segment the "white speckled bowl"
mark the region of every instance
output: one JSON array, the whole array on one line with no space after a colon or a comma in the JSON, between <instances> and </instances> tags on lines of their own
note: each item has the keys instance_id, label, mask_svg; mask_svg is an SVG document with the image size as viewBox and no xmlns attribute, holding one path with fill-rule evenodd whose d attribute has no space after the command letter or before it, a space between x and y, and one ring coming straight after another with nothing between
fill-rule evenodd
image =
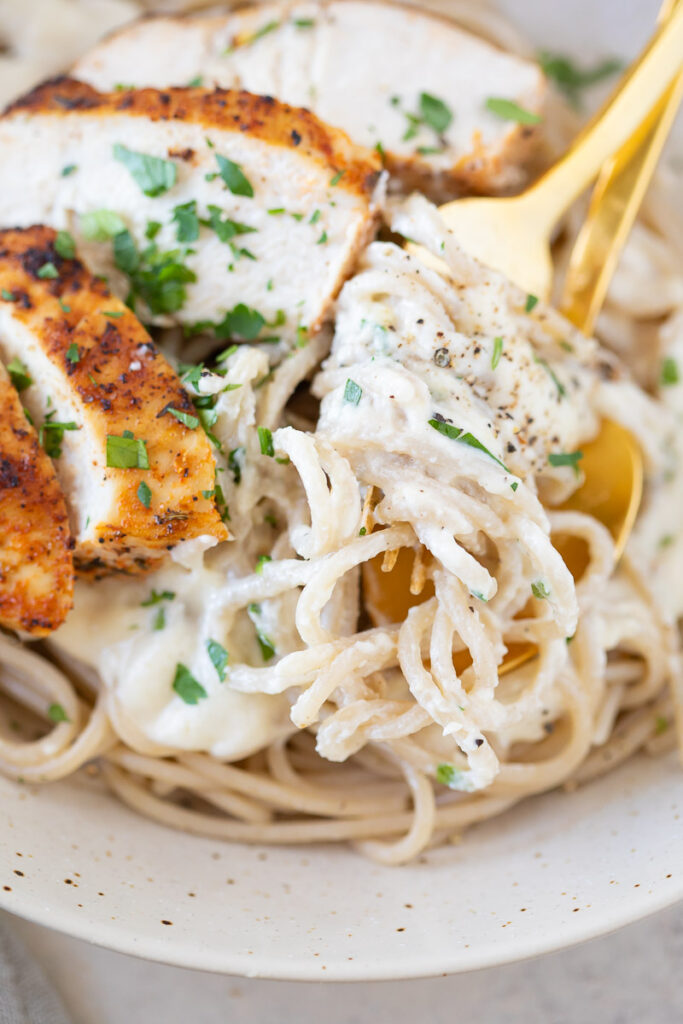
<instances>
[{"instance_id":1,"label":"white speckled bowl","mask_svg":"<svg viewBox=\"0 0 683 1024\"><path fill-rule=\"evenodd\" d=\"M22 787L0 780L0 906L30 919L117 950L179 965L234 974L291 979L398 979L473 969L552 950L621 926L683 897L683 775L673 757L663 761L636 759L617 772L573 794L548 794L471 831L460 845L433 852L416 865L399 869L377 867L344 848L268 849L237 846L178 834L136 816L92 783L81 780L45 788Z\"/></svg>"},{"instance_id":2,"label":"white speckled bowl","mask_svg":"<svg viewBox=\"0 0 683 1024\"><path fill-rule=\"evenodd\" d=\"M468 970L553 950L614 929L683 898L683 774L673 757L660 761L638 758L613 774L574 794L554 793L532 801L468 833L460 845L431 853L414 867L382 869L341 848L266 849L239 847L174 833L133 814L92 783L81 779L45 788L20 787L0 779L0 907L52 927L117 950L180 965L234 974L289 979L399 979ZM501 5L542 46L580 53L586 61L610 53L634 54L652 27L659 0L573 0L570 8L540 0L502 0Z\"/></svg>"}]
</instances>

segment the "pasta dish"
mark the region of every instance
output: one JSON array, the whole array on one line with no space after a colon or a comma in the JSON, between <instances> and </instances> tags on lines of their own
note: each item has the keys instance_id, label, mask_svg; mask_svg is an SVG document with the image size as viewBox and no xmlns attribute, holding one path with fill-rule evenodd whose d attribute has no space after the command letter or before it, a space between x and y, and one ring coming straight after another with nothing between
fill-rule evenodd
<instances>
[{"instance_id":1,"label":"pasta dish","mask_svg":"<svg viewBox=\"0 0 683 1024\"><path fill-rule=\"evenodd\" d=\"M374 0L287 0L230 11L223 7L134 19L142 7L125 0L62 0L44 10L73 21L68 43L47 55L2 2L9 37L0 82L8 107L0 119L0 384L4 409L0 433L0 771L26 786L89 770L131 808L171 827L245 843L348 842L380 863L399 864L537 793L586 783L637 752L666 753L683 740L683 694L677 621L683 614L680 419L683 414L683 286L679 177L664 166L626 249L593 339L583 335L553 308L467 255L439 216L438 203L462 194L517 192L565 147L578 122L574 108L583 85L615 68L582 72L558 57L535 55L487 5L449 2L442 13ZM636 527L620 560L607 527L568 501L582 484L584 451L607 419L630 429L644 453L647 486ZM582 216L576 209L555 242L554 257L560 269ZM531 644L535 656L502 673L503 661ZM87 11L101 7L97 32Z\"/></svg>"}]
</instances>

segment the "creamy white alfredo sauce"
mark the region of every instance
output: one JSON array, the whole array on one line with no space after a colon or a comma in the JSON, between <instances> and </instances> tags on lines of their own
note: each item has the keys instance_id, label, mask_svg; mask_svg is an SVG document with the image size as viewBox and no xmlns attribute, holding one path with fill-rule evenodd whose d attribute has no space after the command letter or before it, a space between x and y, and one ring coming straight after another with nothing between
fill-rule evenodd
<instances>
[{"instance_id":1,"label":"creamy white alfredo sauce","mask_svg":"<svg viewBox=\"0 0 683 1024\"><path fill-rule=\"evenodd\" d=\"M168 566L142 579L110 578L93 583L78 581L74 607L65 624L53 636L51 641L69 655L97 670L118 717L151 743L170 749L210 751L217 759L236 760L262 748L293 729L289 717L290 703L285 697L238 693L229 686L230 663L223 683L207 651L208 640L216 640L229 651L230 662L259 664L255 628L242 614L227 635L220 604L226 581L224 572L207 567L203 553L216 542L209 537L178 545ZM208 695L194 704L188 704L171 688L178 664L186 666ZM266 619L267 634L279 641L276 623ZM155 595L169 595L145 606Z\"/></svg>"}]
</instances>

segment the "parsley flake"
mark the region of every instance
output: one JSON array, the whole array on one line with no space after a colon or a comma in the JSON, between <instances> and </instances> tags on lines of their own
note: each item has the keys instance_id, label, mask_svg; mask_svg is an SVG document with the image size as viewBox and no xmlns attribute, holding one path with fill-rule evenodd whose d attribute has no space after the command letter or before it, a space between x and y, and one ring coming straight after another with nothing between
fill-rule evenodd
<instances>
[{"instance_id":1,"label":"parsley flake","mask_svg":"<svg viewBox=\"0 0 683 1024\"><path fill-rule=\"evenodd\" d=\"M226 670L229 660L229 655L226 649L218 642L212 639L208 639L206 645L207 651L211 661L218 675L220 682L224 682L226 677Z\"/></svg>"},{"instance_id":2,"label":"parsley flake","mask_svg":"<svg viewBox=\"0 0 683 1024\"><path fill-rule=\"evenodd\" d=\"M542 122L542 117L538 114L527 110L523 108L514 101L509 99L498 97L487 97L485 104L486 109L493 114L501 119L527 125L534 125Z\"/></svg>"},{"instance_id":3,"label":"parsley flake","mask_svg":"<svg viewBox=\"0 0 683 1024\"><path fill-rule=\"evenodd\" d=\"M268 563L272 561L272 557L268 555L261 555L258 559L256 564L255 571L258 574L262 574L264 566Z\"/></svg>"},{"instance_id":4,"label":"parsley flake","mask_svg":"<svg viewBox=\"0 0 683 1024\"><path fill-rule=\"evenodd\" d=\"M0 291L0 295L4 301L12 302L17 301L13 292L4 288Z\"/></svg>"},{"instance_id":5,"label":"parsley flake","mask_svg":"<svg viewBox=\"0 0 683 1024\"><path fill-rule=\"evenodd\" d=\"M66 359L73 365L77 364L80 360L80 355L78 347L76 343L71 343L68 348L66 352Z\"/></svg>"},{"instance_id":6,"label":"parsley flake","mask_svg":"<svg viewBox=\"0 0 683 1024\"><path fill-rule=\"evenodd\" d=\"M349 378L346 382L343 397L344 402L346 402L355 406L358 406L362 395L362 388L355 382Z\"/></svg>"},{"instance_id":7,"label":"parsley flake","mask_svg":"<svg viewBox=\"0 0 683 1024\"><path fill-rule=\"evenodd\" d=\"M56 724L63 722L70 722L66 712L62 705L59 703L52 703L47 710L47 715L50 721Z\"/></svg>"},{"instance_id":8,"label":"parsley flake","mask_svg":"<svg viewBox=\"0 0 683 1024\"><path fill-rule=\"evenodd\" d=\"M662 362L660 374L660 382L661 386L671 386L679 383L680 379L679 369L676 360L671 357L666 357Z\"/></svg>"},{"instance_id":9,"label":"parsley flake","mask_svg":"<svg viewBox=\"0 0 683 1024\"><path fill-rule=\"evenodd\" d=\"M441 420L434 418L428 421L430 426L448 438L465 444L484 453L505 470L506 472L510 472L503 462L494 455L476 438L470 432L463 432L463 430Z\"/></svg>"},{"instance_id":10,"label":"parsley flake","mask_svg":"<svg viewBox=\"0 0 683 1024\"><path fill-rule=\"evenodd\" d=\"M432 128L440 135L447 129L452 122L453 118L452 112L446 104L440 99L427 93L421 92L419 100L419 106L421 121Z\"/></svg>"},{"instance_id":11,"label":"parsley flake","mask_svg":"<svg viewBox=\"0 0 683 1024\"><path fill-rule=\"evenodd\" d=\"M83 214L80 219L80 232L87 241L105 241L126 230L125 222L116 212L106 209L100 209Z\"/></svg>"},{"instance_id":12,"label":"parsley flake","mask_svg":"<svg viewBox=\"0 0 683 1024\"><path fill-rule=\"evenodd\" d=\"M530 313L534 309L538 302L538 297L531 293L526 295L525 308L525 313Z\"/></svg>"},{"instance_id":13,"label":"parsley flake","mask_svg":"<svg viewBox=\"0 0 683 1024\"><path fill-rule=\"evenodd\" d=\"M151 490L145 481L141 481L137 490L137 497L146 509L150 509L152 493Z\"/></svg>"},{"instance_id":14,"label":"parsley flake","mask_svg":"<svg viewBox=\"0 0 683 1024\"><path fill-rule=\"evenodd\" d=\"M569 453L549 453L548 458L549 464L554 467L560 467L571 466L578 477L579 472L578 462L583 458L583 453L579 450Z\"/></svg>"},{"instance_id":15,"label":"parsley flake","mask_svg":"<svg viewBox=\"0 0 683 1024\"><path fill-rule=\"evenodd\" d=\"M107 435L106 442L106 463L108 468L126 468L149 469L149 462L146 441L136 438L128 431L129 436Z\"/></svg>"},{"instance_id":16,"label":"parsley flake","mask_svg":"<svg viewBox=\"0 0 683 1024\"><path fill-rule=\"evenodd\" d=\"M168 591L166 590L158 592L154 589L152 589L150 597L141 603L141 607L152 607L164 601L170 601L175 599L175 592Z\"/></svg>"},{"instance_id":17,"label":"parsley flake","mask_svg":"<svg viewBox=\"0 0 683 1024\"><path fill-rule=\"evenodd\" d=\"M257 430L261 454L270 457L274 457L274 449L272 436L272 432L266 427L259 426Z\"/></svg>"},{"instance_id":18,"label":"parsley flake","mask_svg":"<svg viewBox=\"0 0 683 1024\"><path fill-rule=\"evenodd\" d=\"M238 164L225 157L220 154L216 154L216 159L219 170L219 174L229 191L234 194L250 198L254 196L253 187Z\"/></svg>"},{"instance_id":19,"label":"parsley flake","mask_svg":"<svg viewBox=\"0 0 683 1024\"><path fill-rule=\"evenodd\" d=\"M48 261L39 268L36 275L40 279L54 279L59 277L59 273L55 265L52 261Z\"/></svg>"},{"instance_id":20,"label":"parsley flake","mask_svg":"<svg viewBox=\"0 0 683 1024\"><path fill-rule=\"evenodd\" d=\"M192 200L174 207L173 212L172 219L176 226L176 237L178 242L192 242L198 240L200 223L197 213L197 205L196 200Z\"/></svg>"},{"instance_id":21,"label":"parsley flake","mask_svg":"<svg viewBox=\"0 0 683 1024\"><path fill-rule=\"evenodd\" d=\"M150 197L157 197L166 192L175 185L177 177L177 169L175 164L169 160L139 152L134 151L119 143L115 143L113 149L114 158L125 166L144 194Z\"/></svg>"},{"instance_id":22,"label":"parsley flake","mask_svg":"<svg viewBox=\"0 0 683 1024\"><path fill-rule=\"evenodd\" d=\"M188 705L197 705L200 700L207 698L208 694L204 688L192 674L186 666L181 663L177 663L172 688L179 697Z\"/></svg>"},{"instance_id":23,"label":"parsley flake","mask_svg":"<svg viewBox=\"0 0 683 1024\"><path fill-rule=\"evenodd\" d=\"M545 75L553 81L556 86L575 107L581 107L581 91L622 70L624 62L618 59L610 58L603 60L591 68L585 69L580 68L566 56L545 51L541 51L537 58Z\"/></svg>"},{"instance_id":24,"label":"parsley flake","mask_svg":"<svg viewBox=\"0 0 683 1024\"><path fill-rule=\"evenodd\" d=\"M550 595L550 591L542 580L537 580L531 584L531 588L533 596L538 599L547 599Z\"/></svg>"},{"instance_id":25,"label":"parsley flake","mask_svg":"<svg viewBox=\"0 0 683 1024\"><path fill-rule=\"evenodd\" d=\"M346 169L341 169L330 179L329 186L334 187L339 184L339 183L346 172Z\"/></svg>"},{"instance_id":26,"label":"parsley flake","mask_svg":"<svg viewBox=\"0 0 683 1024\"><path fill-rule=\"evenodd\" d=\"M32 385L33 381L26 366L15 356L7 366L7 370L10 376L13 385L18 393L23 391Z\"/></svg>"},{"instance_id":27,"label":"parsley flake","mask_svg":"<svg viewBox=\"0 0 683 1024\"><path fill-rule=\"evenodd\" d=\"M491 360L491 369L495 370L499 363L502 355L503 347L503 338L499 336L494 338L493 349Z\"/></svg>"},{"instance_id":28,"label":"parsley flake","mask_svg":"<svg viewBox=\"0 0 683 1024\"><path fill-rule=\"evenodd\" d=\"M199 425L199 419L195 416L169 406L166 411L169 413L181 423L190 429L196 429Z\"/></svg>"},{"instance_id":29,"label":"parsley flake","mask_svg":"<svg viewBox=\"0 0 683 1024\"><path fill-rule=\"evenodd\" d=\"M55 250L59 256L65 259L73 259L76 254L76 246L72 235L67 231L58 231L54 245Z\"/></svg>"}]
</instances>

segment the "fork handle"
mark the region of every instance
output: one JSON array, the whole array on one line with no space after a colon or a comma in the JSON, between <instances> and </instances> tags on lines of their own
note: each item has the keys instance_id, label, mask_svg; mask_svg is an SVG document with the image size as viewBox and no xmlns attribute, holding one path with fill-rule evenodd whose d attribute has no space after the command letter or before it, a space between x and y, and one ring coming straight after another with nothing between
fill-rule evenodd
<instances>
[{"instance_id":1,"label":"fork handle","mask_svg":"<svg viewBox=\"0 0 683 1024\"><path fill-rule=\"evenodd\" d=\"M534 217L547 225L548 234L567 209L598 175L604 162L624 144L648 115L667 87L683 66L683 3L678 3L677 8L657 30L641 56L622 79L614 93L578 135L562 158L527 191L525 199L533 209Z\"/></svg>"}]
</instances>

